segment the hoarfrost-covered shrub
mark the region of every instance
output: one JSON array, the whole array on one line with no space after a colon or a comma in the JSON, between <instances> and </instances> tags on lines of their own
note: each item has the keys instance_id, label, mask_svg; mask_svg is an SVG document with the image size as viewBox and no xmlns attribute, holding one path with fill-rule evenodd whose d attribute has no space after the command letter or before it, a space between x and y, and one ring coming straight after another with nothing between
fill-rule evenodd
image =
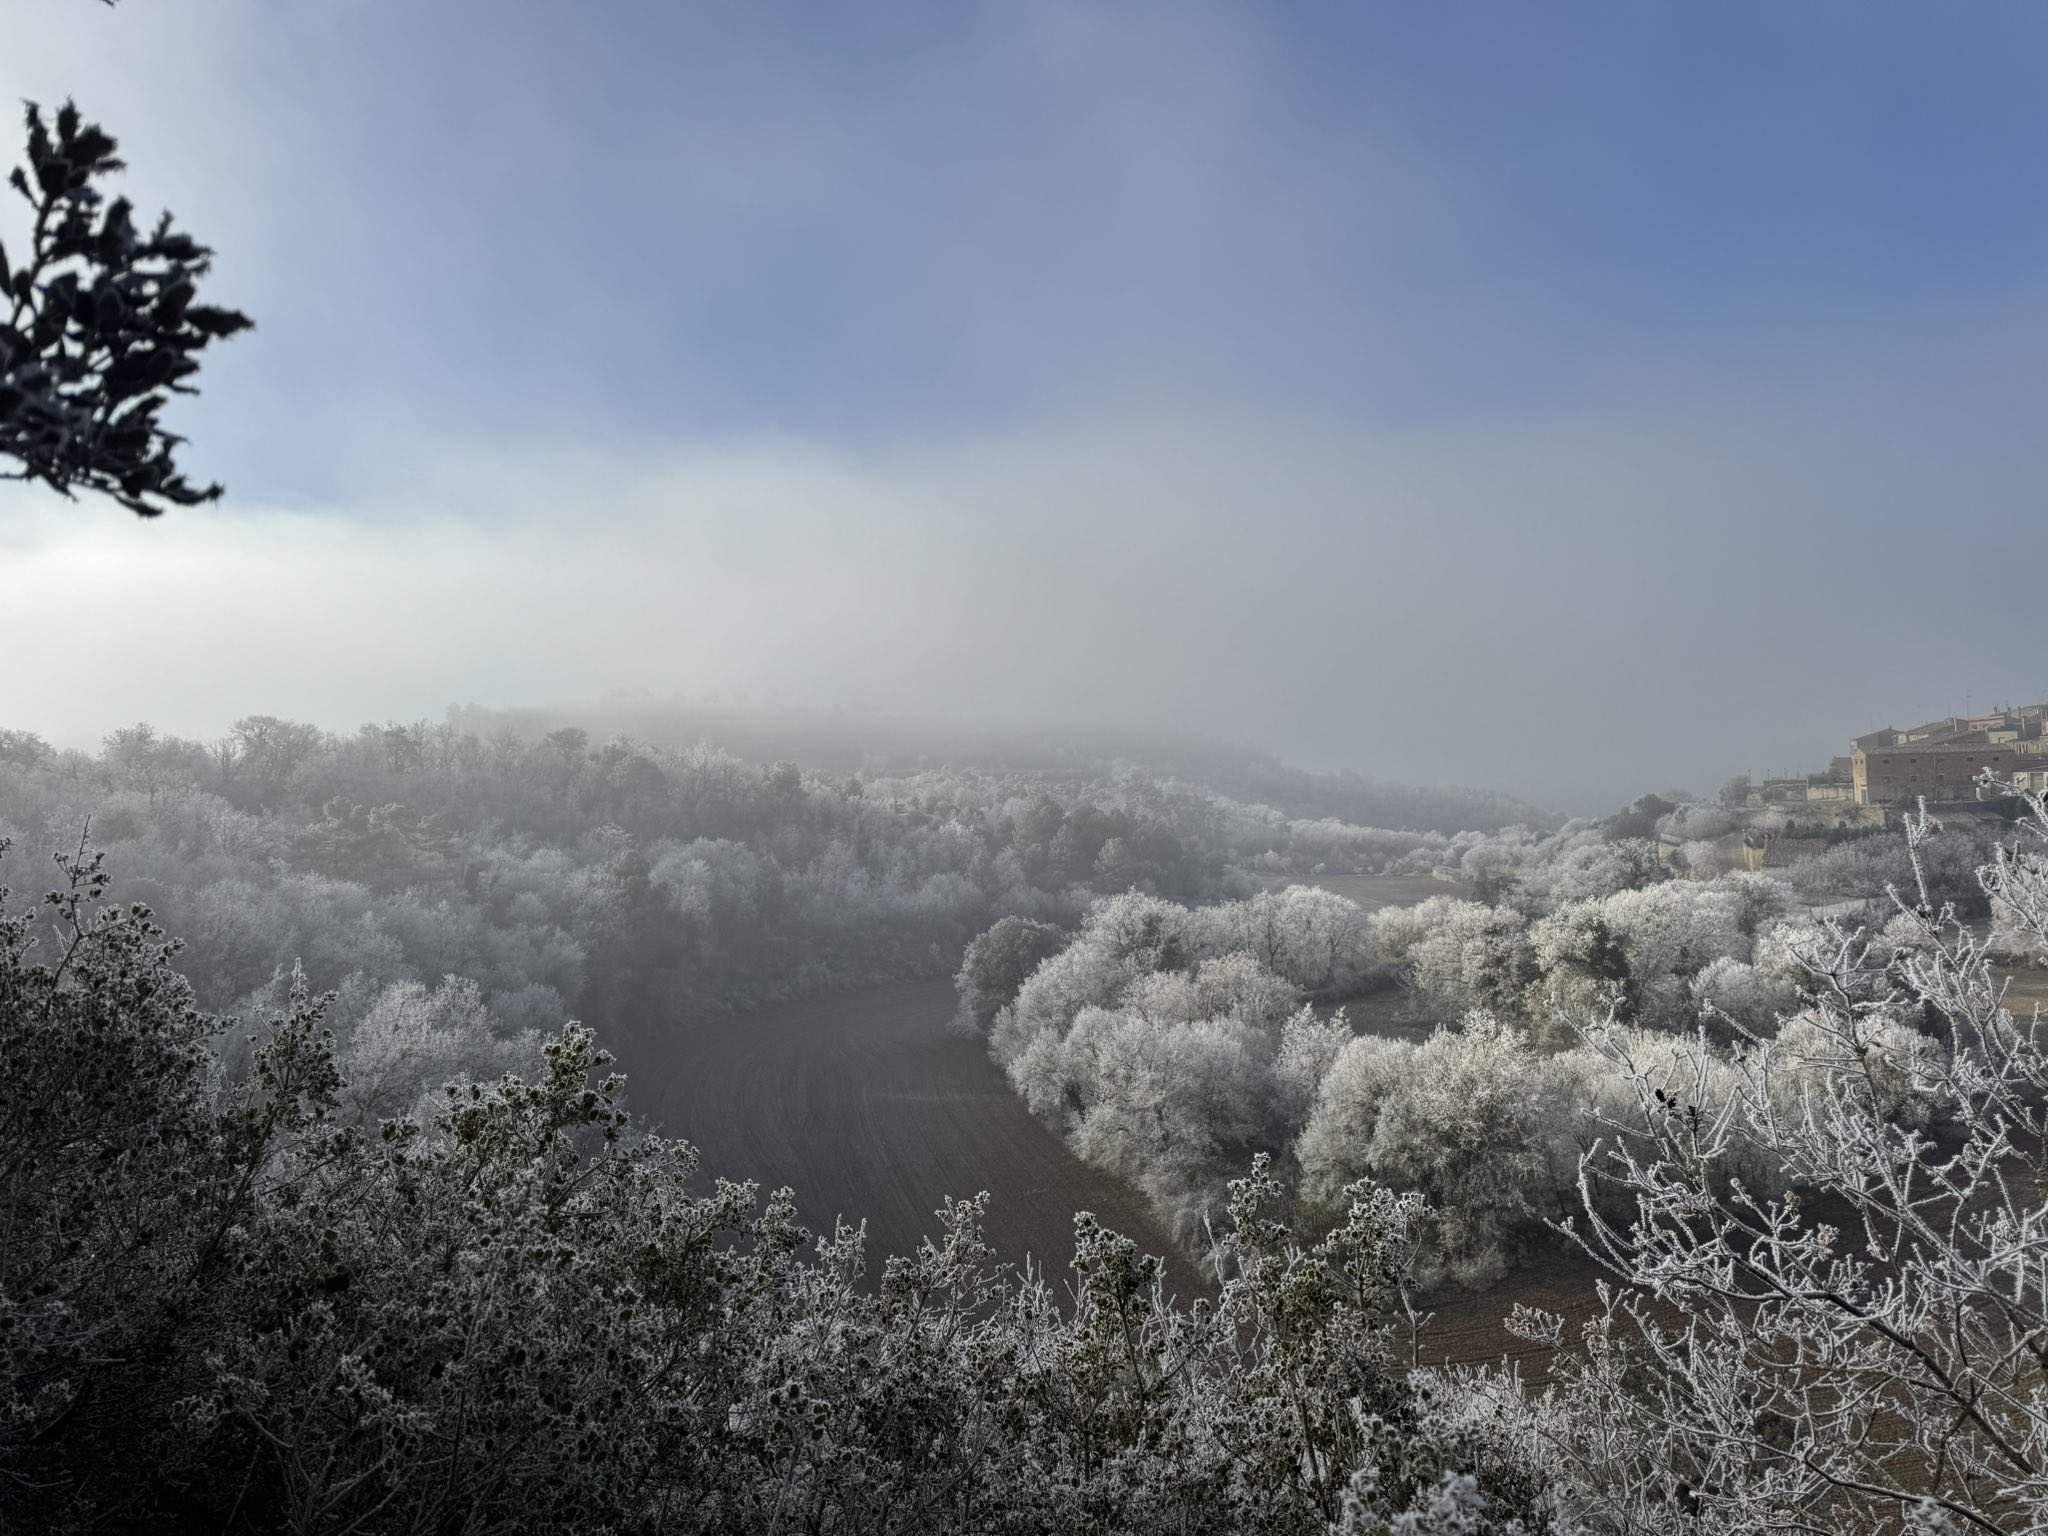
<instances>
[{"instance_id":1,"label":"hoarfrost-covered shrub","mask_svg":"<svg viewBox=\"0 0 2048 1536\"><path fill-rule=\"evenodd\" d=\"M1510 1377L1471 1378L1500 1407L1502 1425L1534 1420L1582 1502L1621 1529L1683 1529L1711 1534L1790 1529L2028 1532L2048 1524L2048 1402L2041 1393L2042 1280L2048 1249L2041 1157L2048 1065L2039 1019L2009 1012L1988 944L1972 921L1939 899L1931 821L1908 817L1896 918L1917 935L1830 923L1781 928L1759 948L1758 970L1798 976L1809 1003L1771 1039L1717 1067L1704 1046L1685 1046L1675 1076L1637 1075L1638 1117L1589 1159L1586 1172L1614 1197L1589 1203L1577 1236L1614 1281L1593 1318L1568 1341L1563 1317L1522 1311L1512 1325L1524 1337L1559 1347L1538 1416ZM1992 901L2006 900L2038 940L2048 933L2048 873L2031 858L2000 857L1981 872ZM2048 847L2048 808L2033 796L2019 834L2027 855ZM1728 1175L1745 1157L1783 1169L1775 1183Z\"/></svg>"},{"instance_id":2,"label":"hoarfrost-covered shrub","mask_svg":"<svg viewBox=\"0 0 2048 1536\"><path fill-rule=\"evenodd\" d=\"M1598 900L1624 892L1638 890L1669 881L1669 872L1662 863L1655 844L1638 837L1615 840L1590 840L1570 849L1536 872L1524 873L1521 900L1548 909L1583 900Z\"/></svg>"},{"instance_id":3,"label":"hoarfrost-covered shrub","mask_svg":"<svg viewBox=\"0 0 2048 1536\"><path fill-rule=\"evenodd\" d=\"M1184 1235L1211 1206L1229 1169L1258 1147L1285 1147L1301 1129L1323 1070L1351 1032L1345 1023L1317 1024L1305 1001L1355 989L1376 970L1370 924L1357 904L1323 891L1293 887L1193 910L1135 893L1098 900L1070 942L1032 969L989 1029L990 1051L1031 1109L1069 1135L1078 1154L1138 1184Z\"/></svg>"},{"instance_id":4,"label":"hoarfrost-covered shrub","mask_svg":"<svg viewBox=\"0 0 2048 1536\"><path fill-rule=\"evenodd\" d=\"M1926 1128L1956 1107L1947 1049L1903 1020L1878 1011L1846 1015L1810 1010L1784 1022L1765 1048L1774 1111L1787 1124L1797 1121L1810 1095L1845 1094L1887 1123Z\"/></svg>"},{"instance_id":5,"label":"hoarfrost-covered shrub","mask_svg":"<svg viewBox=\"0 0 2048 1536\"><path fill-rule=\"evenodd\" d=\"M1347 1184L1372 1173L1371 1151L1382 1110L1412 1066L1416 1048L1408 1042L1363 1034L1344 1043L1322 1078L1316 1100L1294 1151L1302 1171L1304 1199L1326 1203L1333 1201Z\"/></svg>"},{"instance_id":6,"label":"hoarfrost-covered shrub","mask_svg":"<svg viewBox=\"0 0 2048 1536\"><path fill-rule=\"evenodd\" d=\"M1073 1116L1081 1107L1078 1080L1070 1069L1071 1058L1065 1038L1051 1028L1041 1029L1017 1044L1004 1067L1009 1080L1032 1113L1070 1130Z\"/></svg>"},{"instance_id":7,"label":"hoarfrost-covered shrub","mask_svg":"<svg viewBox=\"0 0 2048 1536\"><path fill-rule=\"evenodd\" d=\"M1700 884L1676 881L1616 894L1598 903L1599 917L1618 938L1640 1017L1647 1024L1668 1028L1688 1028L1692 1021L1690 982L1712 961L1725 957L1747 960L1753 951L1750 935L1744 929L1745 903L1738 889L1727 883Z\"/></svg>"},{"instance_id":8,"label":"hoarfrost-covered shrub","mask_svg":"<svg viewBox=\"0 0 2048 1536\"><path fill-rule=\"evenodd\" d=\"M1569 1061L1532 1051L1523 1034L1489 1014L1473 1013L1456 1029L1440 1028L1418 1047L1362 1038L1345 1047L1325 1078L1314 1111L1297 1145L1305 1198L1318 1201L1359 1175L1423 1193L1438 1211L1435 1248L1442 1267L1463 1284L1479 1284L1504 1272L1521 1232L1543 1216L1555 1213L1574 1186L1578 1150L1574 1123L1584 1091Z\"/></svg>"},{"instance_id":9,"label":"hoarfrost-covered shrub","mask_svg":"<svg viewBox=\"0 0 2048 1536\"><path fill-rule=\"evenodd\" d=\"M1816 919L1798 916L1771 925L1758 935L1754 950L1754 963L1758 971L1768 982L1789 987L1804 995L1811 987L1820 958L1835 947L1835 941L1824 924Z\"/></svg>"},{"instance_id":10,"label":"hoarfrost-covered shrub","mask_svg":"<svg viewBox=\"0 0 2048 1536\"><path fill-rule=\"evenodd\" d=\"M1004 917L969 943L954 981L960 1000L954 1027L963 1034L985 1034L999 1012L1011 1004L1031 972L1061 948L1067 935L1055 925L1020 916Z\"/></svg>"},{"instance_id":11,"label":"hoarfrost-covered shrub","mask_svg":"<svg viewBox=\"0 0 2048 1536\"><path fill-rule=\"evenodd\" d=\"M1282 1026L1278 1047L1272 1061L1271 1139L1278 1145L1290 1145L1304 1128L1318 1096L1322 1083L1345 1047L1354 1037L1352 1028L1342 1009L1330 1020L1319 1019L1311 1006L1305 1005Z\"/></svg>"},{"instance_id":12,"label":"hoarfrost-covered shrub","mask_svg":"<svg viewBox=\"0 0 2048 1536\"><path fill-rule=\"evenodd\" d=\"M414 1110L422 1098L456 1078L489 1082L511 1071L530 1070L539 1059L540 1036L505 1031L496 1024L475 982L450 975L432 990L417 982L396 982L385 988L350 1031L338 1058L347 1083L341 1101L368 1123Z\"/></svg>"},{"instance_id":13,"label":"hoarfrost-covered shrub","mask_svg":"<svg viewBox=\"0 0 2048 1536\"><path fill-rule=\"evenodd\" d=\"M1645 1157L1671 1126L1687 1127L1694 1137L1716 1136L1716 1151L1701 1164L1721 1186L1733 1179L1755 1196L1773 1199L1786 1188L1786 1172L1781 1159L1746 1130L1743 1106L1747 1077L1740 1058L1715 1048L1703 1034L1690 1036L1624 1025L1606 1025L1587 1031L1587 1043L1573 1057L1581 1062L1585 1118L1578 1135L1589 1152L1597 1141ZM1633 1197L1616 1182L1596 1176L1591 1186L1604 1214L1621 1220L1632 1207ZM1604 1172L1604 1162L1595 1159L1595 1173Z\"/></svg>"},{"instance_id":14,"label":"hoarfrost-covered shrub","mask_svg":"<svg viewBox=\"0 0 2048 1536\"><path fill-rule=\"evenodd\" d=\"M1519 1008L1522 992L1534 975L1535 963L1522 917L1516 911L1440 895L1409 908L1386 909L1372 916L1373 937L1381 957L1390 962L1406 962L1413 985L1446 1012L1455 1013L1478 1007L1510 1012Z\"/></svg>"},{"instance_id":15,"label":"hoarfrost-covered shrub","mask_svg":"<svg viewBox=\"0 0 2048 1536\"><path fill-rule=\"evenodd\" d=\"M1751 871L1735 871L1714 882L1715 887L1733 897L1735 923L1741 933L1752 939L1767 926L1783 918L1795 901L1794 891L1784 880L1766 873Z\"/></svg>"},{"instance_id":16,"label":"hoarfrost-covered shrub","mask_svg":"<svg viewBox=\"0 0 2048 1536\"><path fill-rule=\"evenodd\" d=\"M1119 1006L1150 1018L1170 1022L1185 1022L1207 1018L1231 1018L1270 1031L1293 1012L1301 995L1296 987L1269 972L1248 954L1234 953L1203 960L1192 972L1172 971L1155 972L1137 978L1123 992Z\"/></svg>"},{"instance_id":17,"label":"hoarfrost-covered shrub","mask_svg":"<svg viewBox=\"0 0 2048 1536\"><path fill-rule=\"evenodd\" d=\"M1777 1020L1799 1006L1799 992L1784 981L1769 977L1749 963L1724 955L1701 970L1692 980L1690 989L1694 1006L1703 1019L1726 1018L1741 1032L1766 1035L1776 1028Z\"/></svg>"},{"instance_id":18,"label":"hoarfrost-covered shrub","mask_svg":"<svg viewBox=\"0 0 2048 1536\"><path fill-rule=\"evenodd\" d=\"M1141 1188L1163 1211L1184 1217L1178 1236L1191 1241L1199 1229L1183 1225L1205 1196L1219 1195L1224 1181L1258 1149L1264 1131L1269 1043L1259 1031L1232 1018L1163 1023L1124 1013L1088 1010L1066 1040L1070 1080L1076 1083L1081 1106L1072 1119L1071 1141L1076 1154Z\"/></svg>"},{"instance_id":19,"label":"hoarfrost-covered shrub","mask_svg":"<svg viewBox=\"0 0 2048 1536\"><path fill-rule=\"evenodd\" d=\"M1370 919L1354 901L1317 888L1292 884L1278 892L1262 892L1248 900L1203 910L1193 920L1205 946L1213 950L1246 954L1302 991L1316 996L1339 997L1352 993L1373 974L1376 959Z\"/></svg>"},{"instance_id":20,"label":"hoarfrost-covered shrub","mask_svg":"<svg viewBox=\"0 0 2048 1536\"><path fill-rule=\"evenodd\" d=\"M1000 1063L1006 1063L1026 1044L1045 1031L1061 1037L1085 1008L1112 1006L1132 983L1152 971L1141 956L1120 952L1084 928L1082 936L1034 969L1011 1004L999 1011L990 1032L991 1052Z\"/></svg>"},{"instance_id":21,"label":"hoarfrost-covered shrub","mask_svg":"<svg viewBox=\"0 0 2048 1536\"><path fill-rule=\"evenodd\" d=\"M102 907L98 865L80 862L37 917L0 906L0 1526L10 1531L478 1531L814 1533L818 1536L1227 1531L1322 1536L1365 1471L1379 1508L1433 1510L1446 1473L1474 1474L1488 1515L1536 1519L1548 1495L1514 1479L1514 1447L1474 1446L1417 1398L1391 1354L1421 1202L1360 1183L1332 1232L1308 1248L1271 1216L1283 1193L1258 1159L1218 1209L1216 1299L1188 1309L1169 1301L1163 1264L1079 1214L1068 1289L997 1264L982 1232L989 1196L945 1203L919 1252L885 1259L874 1284L858 1229L815 1239L796 1224L793 1195L724 1181L700 1192L688 1145L630 1133L617 1078L588 1030L570 1024L545 1046L536 1073L477 1084L367 1135L345 1108L318 1001L297 987L286 1011L260 1027L248 1076L223 1083L207 1060L218 1022L198 1012L146 910ZM1132 1072L1174 1075L1188 1059L1238 1061L1230 1028L1193 1026L1164 1046L1127 1040ZM398 995L397 1011L473 1012L465 995ZM1187 1108L1227 1125L1228 1102Z\"/></svg>"},{"instance_id":22,"label":"hoarfrost-covered shrub","mask_svg":"<svg viewBox=\"0 0 2048 1536\"><path fill-rule=\"evenodd\" d=\"M1456 1030L1440 1029L1414 1051L1405 1071L1379 1108L1368 1158L1373 1177L1396 1188L1421 1190L1439 1212L1436 1237L1443 1265L1460 1284L1481 1284L1503 1274L1518 1246L1518 1235L1538 1218L1555 1213L1572 1186L1567 1177L1576 1164L1574 1122L1578 1107L1578 1087L1553 1059L1534 1052L1521 1032L1487 1014L1474 1013Z\"/></svg>"}]
</instances>

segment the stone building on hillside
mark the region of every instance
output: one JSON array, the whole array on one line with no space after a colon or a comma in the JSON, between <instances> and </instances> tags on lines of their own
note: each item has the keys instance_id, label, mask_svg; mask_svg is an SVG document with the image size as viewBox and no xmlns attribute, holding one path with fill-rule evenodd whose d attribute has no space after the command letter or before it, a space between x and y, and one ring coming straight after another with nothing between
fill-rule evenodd
<instances>
[{"instance_id":1,"label":"stone building on hillside","mask_svg":"<svg viewBox=\"0 0 2048 1536\"><path fill-rule=\"evenodd\" d=\"M1954 733L1947 739L1852 752L1852 785L1855 804L1885 806L1925 799L1932 801L1959 801L1976 799L1976 776L1988 767L2009 774L2018 756L2011 743L1991 743L1982 732Z\"/></svg>"},{"instance_id":2,"label":"stone building on hillside","mask_svg":"<svg viewBox=\"0 0 2048 1536\"><path fill-rule=\"evenodd\" d=\"M1963 732L1967 728L1963 717L1948 717L1924 723L1896 733L1896 745L1906 745L1935 741L1953 737Z\"/></svg>"},{"instance_id":3,"label":"stone building on hillside","mask_svg":"<svg viewBox=\"0 0 2048 1536\"><path fill-rule=\"evenodd\" d=\"M1831 807L1868 809L1881 819L1887 806L1907 807L1921 799L1949 806L1952 814L1983 799L1987 812L2000 808L2006 797L1981 792L1975 780L1987 768L2006 779L2025 772L2027 788L2037 779L2048 784L2048 702L2017 707L2003 706L1986 713L1944 717L1902 729L1890 726L1851 738L1849 756L1832 759L1827 774L1809 776L1804 782L1804 799ZM1753 805L1765 797L1752 795Z\"/></svg>"},{"instance_id":4,"label":"stone building on hillside","mask_svg":"<svg viewBox=\"0 0 2048 1536\"><path fill-rule=\"evenodd\" d=\"M1806 776L1784 776L1767 778L1752 786L1745 797L1745 806L1751 808L1800 803L1808 799Z\"/></svg>"}]
</instances>

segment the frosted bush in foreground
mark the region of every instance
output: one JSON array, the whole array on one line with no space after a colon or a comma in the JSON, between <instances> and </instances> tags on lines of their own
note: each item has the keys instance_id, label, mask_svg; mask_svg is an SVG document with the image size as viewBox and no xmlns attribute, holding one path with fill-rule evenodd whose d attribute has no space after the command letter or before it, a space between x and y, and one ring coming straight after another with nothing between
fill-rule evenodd
<instances>
[{"instance_id":1,"label":"frosted bush in foreground","mask_svg":"<svg viewBox=\"0 0 2048 1536\"><path fill-rule=\"evenodd\" d=\"M1461 1530L1544 1530L1559 1494L1532 1442L1491 1437L1472 1416L1413 1390L1395 1354L1422 1202L1362 1183L1344 1193L1334 1231L1308 1248L1271 1217L1282 1193L1261 1162L1228 1189L1215 1298L1184 1309L1169 1299L1163 1265L1081 1212L1068 1288L996 1264L981 1231L989 1197L946 1203L931 1239L863 1283L868 1260L857 1228L814 1240L795 1223L793 1194L722 1181L700 1190L689 1146L634 1133L590 1031L568 1024L545 1046L537 1075L446 1089L430 1114L360 1125L322 1025L324 1004L297 986L255 1037L247 1076L224 1078L209 1056L222 1022L200 1013L147 909L104 907L98 862L78 858L38 912L16 913L0 890L0 1514L6 1532L588 1533L1038 1536L1055 1531L1319 1536L1340 1518L1365 1531L1434 1529L1449 1486ZM400 993L393 1007L418 1022L436 1009L430 995ZM1139 1043L1134 1071L1173 1071L1175 1050L1155 1059ZM457 989L438 1008L474 1019L473 997Z\"/></svg>"},{"instance_id":2,"label":"frosted bush in foreground","mask_svg":"<svg viewBox=\"0 0 2048 1536\"><path fill-rule=\"evenodd\" d=\"M1838 928L1813 929L1773 961L1803 963L1812 1006L1780 1035L1735 1058L1729 1093L1641 1071L1633 1109L1584 1163L1585 1211L1574 1234L1614 1279L1602 1309L1558 1358L1549 1394L1531 1405L1505 1376L1472 1378L1465 1385L1565 1459L1606 1529L1712 1532L1884 1530L2015 1532L2048 1528L2048 1219L2042 1193L2048 1070L2040 1020L2005 1010L1985 942L1917 881L1892 898L1915 943ZM2004 920L2041 940L2048 912L2048 808L2033 800L2021 851L2003 850L1979 877ZM1745 1162L1775 1165L1803 1197L1724 1175ZM1564 1343L1563 1318L1524 1312L1516 1326L1529 1337ZM1923 814L1907 823L1908 866L1915 871L1934 826ZM1922 1044L1898 1015L1901 997L1933 1035Z\"/></svg>"}]
</instances>

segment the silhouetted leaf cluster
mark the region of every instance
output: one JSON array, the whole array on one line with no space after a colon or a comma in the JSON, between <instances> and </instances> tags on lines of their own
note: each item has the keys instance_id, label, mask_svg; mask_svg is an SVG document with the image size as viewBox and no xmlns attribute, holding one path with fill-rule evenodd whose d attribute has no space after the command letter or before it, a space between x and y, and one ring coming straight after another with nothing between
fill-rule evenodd
<instances>
[{"instance_id":1,"label":"silhouetted leaf cluster","mask_svg":"<svg viewBox=\"0 0 2048 1536\"><path fill-rule=\"evenodd\" d=\"M33 210L27 251L15 264L0 250L0 456L19 466L0 477L40 482L69 497L79 489L102 492L143 517L216 499L223 487L188 482L175 460L182 439L162 427L159 416L173 394L195 394L200 354L210 343L249 328L252 322L241 312L198 302L199 282L210 271L210 250L174 227L168 211L147 231L139 230L127 198L104 199L98 184L123 169L114 138L68 103L48 122L34 102L26 105L27 165L14 167L8 182Z\"/></svg>"}]
</instances>

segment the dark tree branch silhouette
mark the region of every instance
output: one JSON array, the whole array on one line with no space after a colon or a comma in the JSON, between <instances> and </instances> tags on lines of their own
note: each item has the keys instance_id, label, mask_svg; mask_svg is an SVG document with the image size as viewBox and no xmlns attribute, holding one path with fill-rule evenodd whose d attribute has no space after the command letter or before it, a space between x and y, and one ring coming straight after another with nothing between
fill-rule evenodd
<instances>
[{"instance_id":1,"label":"dark tree branch silhouette","mask_svg":"<svg viewBox=\"0 0 2048 1536\"><path fill-rule=\"evenodd\" d=\"M67 102L49 123L35 103L26 104L27 166L13 168L8 183L33 210L26 255L14 266L0 244L0 459L12 461L0 478L43 483L68 498L81 489L106 494L142 517L218 499L223 486L188 482L175 461L182 438L164 429L158 417L173 394L195 394L200 351L251 326L240 311L196 303L199 282L210 270L211 250L175 228L167 211L147 233L137 230L128 198L105 199L98 184L123 169L113 138Z\"/></svg>"}]
</instances>

